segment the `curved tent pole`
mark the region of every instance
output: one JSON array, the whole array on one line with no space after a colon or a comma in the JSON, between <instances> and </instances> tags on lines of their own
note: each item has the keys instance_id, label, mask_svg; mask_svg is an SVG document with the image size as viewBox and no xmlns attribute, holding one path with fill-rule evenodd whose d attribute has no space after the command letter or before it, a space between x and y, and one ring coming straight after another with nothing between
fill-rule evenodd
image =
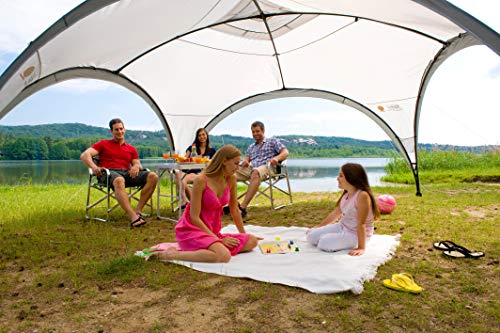
<instances>
[{"instance_id":1,"label":"curved tent pole","mask_svg":"<svg viewBox=\"0 0 500 333\"><path fill-rule=\"evenodd\" d=\"M0 77L0 90L4 86L7 81L18 71L25 62L43 46L70 26L91 14L107 6L120 1L118 0L87 0L70 11L58 20L48 28L33 41L28 46L15 60Z\"/></svg>"},{"instance_id":2,"label":"curved tent pole","mask_svg":"<svg viewBox=\"0 0 500 333\"><path fill-rule=\"evenodd\" d=\"M435 57L432 62L430 62L423 75L417 98L414 115L414 123L415 145L414 149L415 159L414 167L416 176L418 179L418 134L420 114L424 95L431 78L436 71L444 62L447 59L454 54L470 46L479 45L479 41L469 34L467 33L451 39L449 43L440 50ZM417 182L417 196L422 196L420 189L419 182Z\"/></svg>"},{"instance_id":3,"label":"curved tent pole","mask_svg":"<svg viewBox=\"0 0 500 333\"><path fill-rule=\"evenodd\" d=\"M138 95L148 104L158 117L167 135L167 140L171 150L175 151L175 145L169 125L159 107L150 95L140 86L135 83L128 78L111 71L103 69L84 67L76 67L63 70L52 74L34 82L25 88L8 104L4 110L6 113L22 101L40 90L52 85L65 81L73 79L84 78L101 80L111 82L119 85Z\"/></svg>"},{"instance_id":4,"label":"curved tent pole","mask_svg":"<svg viewBox=\"0 0 500 333\"><path fill-rule=\"evenodd\" d=\"M457 7L447 1L441 0L411 0L413 1L448 19L462 28L467 31L477 39L500 56L500 35L492 29L471 15Z\"/></svg>"},{"instance_id":5,"label":"curved tent pole","mask_svg":"<svg viewBox=\"0 0 500 333\"><path fill-rule=\"evenodd\" d=\"M416 183L417 193L421 197L419 180L417 171L412 163L408 153L401 140L387 123L367 107L349 98L335 93L322 90L294 88L288 88L268 92L251 96L241 100L233 104L215 116L205 127L209 131L214 128L217 124L231 114L246 106L259 102L273 99L289 97L306 97L319 98L334 101L354 108L366 115L378 125L389 137L393 143L403 156L412 171Z\"/></svg>"}]
</instances>

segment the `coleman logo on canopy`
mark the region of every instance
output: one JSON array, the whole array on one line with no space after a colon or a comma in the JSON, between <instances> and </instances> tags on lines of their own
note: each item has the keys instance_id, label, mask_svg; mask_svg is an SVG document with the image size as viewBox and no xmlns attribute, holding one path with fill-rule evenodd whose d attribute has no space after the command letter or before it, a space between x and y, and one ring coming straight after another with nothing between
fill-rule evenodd
<instances>
[{"instance_id":1,"label":"coleman logo on canopy","mask_svg":"<svg viewBox=\"0 0 500 333\"><path fill-rule=\"evenodd\" d=\"M378 110L384 112L388 112L403 111L403 108L398 104L389 104L385 106L386 107L380 105L378 106L377 107Z\"/></svg>"},{"instance_id":2,"label":"coleman logo on canopy","mask_svg":"<svg viewBox=\"0 0 500 333\"><path fill-rule=\"evenodd\" d=\"M26 85L30 84L33 80L35 75L35 66L31 66L27 68L23 71L23 72L19 74L25 85Z\"/></svg>"}]
</instances>

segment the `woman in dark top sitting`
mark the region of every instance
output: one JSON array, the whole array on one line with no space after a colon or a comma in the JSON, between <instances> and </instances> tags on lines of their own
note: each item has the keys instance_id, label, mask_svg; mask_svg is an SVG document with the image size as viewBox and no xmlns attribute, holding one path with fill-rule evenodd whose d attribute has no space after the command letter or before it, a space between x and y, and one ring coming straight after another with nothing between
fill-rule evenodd
<instances>
[{"instance_id":1,"label":"woman in dark top sitting","mask_svg":"<svg viewBox=\"0 0 500 333\"><path fill-rule=\"evenodd\" d=\"M211 159L217 150L211 147L209 137L207 131L203 128L199 128L196 132L194 143L198 157L207 157ZM185 174L181 172L179 176L182 180L183 194L182 192L181 206L185 206L187 202L191 197L191 187L187 185L194 183L193 182L195 177L197 173L202 171L199 169L194 169L187 171L186 169ZM191 145L186 150L186 159L191 157Z\"/></svg>"}]
</instances>

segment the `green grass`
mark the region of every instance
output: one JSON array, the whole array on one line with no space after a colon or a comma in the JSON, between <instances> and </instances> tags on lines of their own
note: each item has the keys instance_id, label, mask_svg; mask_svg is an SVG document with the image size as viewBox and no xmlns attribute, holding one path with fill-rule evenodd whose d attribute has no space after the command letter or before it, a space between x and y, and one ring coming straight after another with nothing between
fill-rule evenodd
<instances>
[{"instance_id":1,"label":"green grass","mask_svg":"<svg viewBox=\"0 0 500 333\"><path fill-rule=\"evenodd\" d=\"M375 194L390 193L397 199L396 211L376 222L377 234L401 234L401 243L393 259L381 267L373 280L365 283L365 290L360 296L349 293L318 295L296 288L245 279L232 278L198 272L178 265L144 261L133 255L136 250L161 242L175 240L173 223L148 218L148 226L131 231L126 216L119 210L112 212L112 222L89 222L84 219L85 186L79 185L19 186L0 186L0 300L0 332L51 332L67 331L96 332L102 328L104 332L177 332L194 331L202 327L205 332L346 332L356 331L377 332L446 332L499 332L500 304L499 258L500 250L499 186L479 183L426 184L422 197L416 197L412 186L375 188ZM250 219L247 223L265 226L310 226L318 222L331 211L339 193L294 193L294 205L275 211L271 210L267 201L260 199L249 209ZM453 260L432 249L433 241L450 239L471 249L486 251L486 257L478 260ZM380 282L395 272L411 272L425 291L420 295L409 295L384 288ZM225 216L222 224L231 223ZM167 210L163 214L175 216Z\"/></svg>"},{"instance_id":2,"label":"green grass","mask_svg":"<svg viewBox=\"0 0 500 333\"><path fill-rule=\"evenodd\" d=\"M467 152L459 152L441 151L427 152L423 151L419 153L419 175L421 183L425 184L436 183L469 182L500 182L500 152L489 152L482 154L475 154ZM406 162L400 157L395 157L385 168L388 175L381 180L396 183L411 184L415 183L413 176Z\"/></svg>"}]
</instances>

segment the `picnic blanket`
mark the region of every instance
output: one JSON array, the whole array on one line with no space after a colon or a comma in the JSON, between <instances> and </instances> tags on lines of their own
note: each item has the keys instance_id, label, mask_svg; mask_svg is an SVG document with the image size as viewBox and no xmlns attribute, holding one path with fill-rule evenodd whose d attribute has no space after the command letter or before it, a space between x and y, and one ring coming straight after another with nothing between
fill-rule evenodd
<instances>
[{"instance_id":1,"label":"picnic blanket","mask_svg":"<svg viewBox=\"0 0 500 333\"><path fill-rule=\"evenodd\" d=\"M378 267L391 259L399 242L399 235L373 235L367 245L366 252L360 256L348 256L348 250L330 253L321 251L306 242L305 233L308 228L298 227L265 227L245 225L246 232L265 238L261 242L293 240L299 251L292 251L279 254L265 254L257 247L251 252L238 254L232 258L229 263L205 263L181 261L174 260L173 263L185 266L199 271L234 277L243 277L270 283L277 283L302 288L314 293L333 293L347 291L359 294L363 291L363 283L374 278ZM222 233L238 233L237 228L233 224L222 228Z\"/></svg>"}]
</instances>

